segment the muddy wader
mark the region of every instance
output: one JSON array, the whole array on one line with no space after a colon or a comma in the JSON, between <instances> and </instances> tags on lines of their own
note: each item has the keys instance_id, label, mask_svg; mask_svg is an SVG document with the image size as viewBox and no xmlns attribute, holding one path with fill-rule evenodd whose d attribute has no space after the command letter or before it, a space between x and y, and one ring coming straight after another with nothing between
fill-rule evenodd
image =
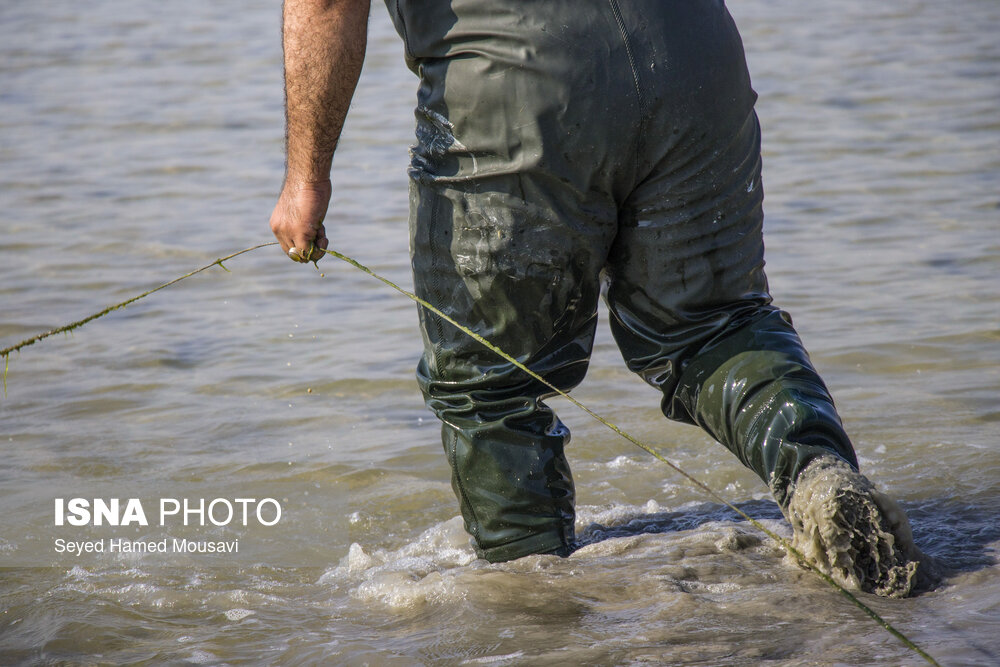
<instances>
[{"instance_id":1,"label":"muddy wader","mask_svg":"<svg viewBox=\"0 0 1000 667\"><path fill-rule=\"evenodd\" d=\"M585 376L595 332L597 304L603 281L613 334L629 368L663 393L662 408L667 418L700 425L768 484L783 507L798 472L816 456L833 453L857 468L856 458L825 385L814 370L787 314L772 306L763 267L760 135L741 39L722 1L714 0L386 0L405 45L408 65L420 78L411 167L411 253L417 293L508 352L560 388L570 390ZM416 373L428 406L443 421L443 442L465 523L482 557L494 562L570 548L574 537L574 486L564 451L570 433L542 399L552 392L434 315L420 311L426 350Z\"/></svg>"}]
</instances>

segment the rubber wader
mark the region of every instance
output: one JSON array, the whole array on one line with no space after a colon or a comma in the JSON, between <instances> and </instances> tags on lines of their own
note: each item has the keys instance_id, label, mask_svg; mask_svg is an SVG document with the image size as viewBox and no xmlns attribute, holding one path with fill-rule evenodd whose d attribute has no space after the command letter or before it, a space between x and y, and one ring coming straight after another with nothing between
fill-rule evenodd
<instances>
[{"instance_id":1,"label":"rubber wader","mask_svg":"<svg viewBox=\"0 0 1000 667\"><path fill-rule=\"evenodd\" d=\"M416 135L410 170L411 248L416 291L566 391L584 379L593 342L598 298L604 285L613 333L629 368L663 393L662 408L667 418L700 425L766 482L784 507L790 482L815 456L832 453L857 467L856 458L826 387L812 366L787 314L772 306L763 266L760 134L741 39L723 3L715 0L420 0L386 0L404 42L408 64L419 77ZM428 406L443 422L443 439L463 517L482 557L495 562L571 547L574 536L574 486L564 451L570 433L543 400L550 391L439 318L420 310L425 352L416 372Z\"/></svg>"}]
</instances>

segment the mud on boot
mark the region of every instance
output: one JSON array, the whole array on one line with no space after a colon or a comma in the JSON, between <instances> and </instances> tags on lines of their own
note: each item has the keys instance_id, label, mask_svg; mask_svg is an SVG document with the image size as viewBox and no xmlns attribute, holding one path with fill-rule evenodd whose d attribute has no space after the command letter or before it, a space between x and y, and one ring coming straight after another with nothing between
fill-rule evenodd
<instances>
[{"instance_id":1,"label":"mud on boot","mask_svg":"<svg viewBox=\"0 0 1000 667\"><path fill-rule=\"evenodd\" d=\"M905 597L912 593L918 580L918 566L923 557L913 543L911 530L906 515L896 503L876 490L869 480L839 459L832 457L821 457L808 465L798 477L785 514L793 529L792 543L813 565L845 586L887 597Z\"/></svg>"}]
</instances>

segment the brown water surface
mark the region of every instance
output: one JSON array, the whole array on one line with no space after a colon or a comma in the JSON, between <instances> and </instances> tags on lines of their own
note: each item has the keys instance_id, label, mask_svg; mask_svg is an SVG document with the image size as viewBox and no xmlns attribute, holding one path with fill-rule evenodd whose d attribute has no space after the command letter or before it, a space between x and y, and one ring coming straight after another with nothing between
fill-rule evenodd
<instances>
[{"instance_id":1,"label":"brown water surface","mask_svg":"<svg viewBox=\"0 0 1000 667\"><path fill-rule=\"evenodd\" d=\"M560 414L575 433L570 452L579 491L579 531L587 545L567 560L535 557L499 566L476 560L459 522L435 422L422 406L411 371L421 348L413 305L362 274L328 258L323 277L269 249L244 256L98 321L14 354L0 408L4 518L0 526L0 664L74 663L471 665L532 664L919 664L921 660L816 578L786 561L775 545L656 462L559 400ZM916 543L949 570L941 588L910 600L863 599L947 665L993 665L1000 654L1000 293L1000 4L986 0L804 3L790 0L734 0L730 7L743 32L764 130L768 273L779 304L789 310L838 402L866 472L910 514ZM264 2L95 2L7 2L0 16L0 347L75 319L268 237L267 220L283 173L279 4ZM326 227L335 246L408 285L406 174L415 85L383 9L376 5L366 68L334 168L334 199ZM789 532L761 483L697 429L663 422L654 393L628 373L603 326L591 371L576 396L637 434L775 530ZM55 498L129 499L273 497L284 507L278 527L53 526ZM142 541L182 538L241 542L238 556L56 555L55 539L111 539Z\"/></svg>"}]
</instances>

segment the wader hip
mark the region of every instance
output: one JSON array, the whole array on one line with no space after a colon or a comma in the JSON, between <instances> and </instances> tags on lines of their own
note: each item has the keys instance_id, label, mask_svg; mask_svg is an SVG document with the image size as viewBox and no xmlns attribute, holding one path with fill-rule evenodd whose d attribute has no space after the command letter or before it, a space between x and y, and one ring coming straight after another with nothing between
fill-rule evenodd
<instances>
[{"instance_id":1,"label":"wader hip","mask_svg":"<svg viewBox=\"0 0 1000 667\"><path fill-rule=\"evenodd\" d=\"M763 260L759 127L740 37L723 4L713 0L490 2L471 0L387 2L406 45L408 63L420 79L411 169L411 252L417 293L568 391L584 378L592 345L603 275L614 336L629 367L662 392L666 417L700 425L770 485L783 505L789 484L810 459L830 451L856 466L856 459L827 390L811 365L787 315L771 306ZM443 422L443 439L466 526L486 559L497 561L563 548L573 540L574 486L564 452L570 434L542 399L552 392L434 315L419 311L426 349L417 374L428 405Z\"/></svg>"}]
</instances>

